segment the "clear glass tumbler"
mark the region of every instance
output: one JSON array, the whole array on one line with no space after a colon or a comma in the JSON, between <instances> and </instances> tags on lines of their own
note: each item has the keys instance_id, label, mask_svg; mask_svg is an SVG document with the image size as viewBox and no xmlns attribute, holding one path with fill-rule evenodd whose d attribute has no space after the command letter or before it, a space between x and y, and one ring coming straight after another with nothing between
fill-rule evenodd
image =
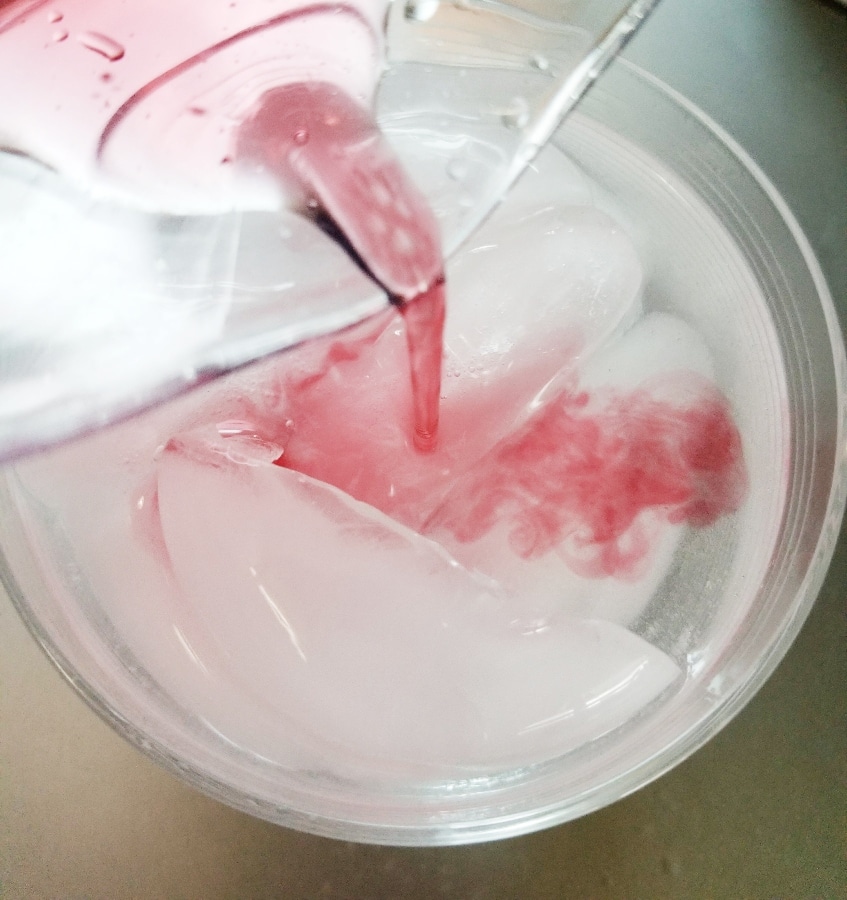
<instances>
[{"instance_id":1,"label":"clear glass tumbler","mask_svg":"<svg viewBox=\"0 0 847 900\"><path fill-rule=\"evenodd\" d=\"M686 527L653 578L585 579L575 593L573 573L553 568L554 613L536 619L528 582L520 578L513 600L523 626L517 642L541 648L577 608L578 627L564 633L577 664L554 684L547 672L561 672L562 654L542 654L532 672L504 641L502 655L480 656L474 629L487 627L477 592L462 596L425 588L452 584L446 553L427 545L408 567L407 589L391 592L381 611L402 610L415 627L397 636L374 616L366 587L377 568L360 562L407 546L365 510L361 557L318 542L292 552L309 525L304 506L275 505L272 526L262 510L278 471L255 457L269 448L244 432L227 459L170 455L183 474L169 482L193 502L171 503L169 514L183 524L167 546L181 552L195 590L175 593L166 568L150 563L162 535L138 525L138 497L175 429L207 423L245 387L219 382L207 395L212 414L197 395L7 470L0 484L2 577L26 623L65 676L115 729L173 773L232 806L281 824L339 838L398 844L451 844L507 837L576 818L632 792L683 760L729 721L772 672L800 628L819 590L837 539L847 488L844 453L847 363L832 302L815 258L785 203L743 151L688 102L642 72L618 62L536 160L537 195L530 195L519 223L505 203L447 273L498 286L518 269L526 278L534 247L566 247L567 226L550 236L549 198L578 210L565 226L613 219L632 242L645 272L635 331L646 322L675 322L672 337L697 332L699 344L667 340L659 352L641 351L639 364L652 365L665 353L685 369L705 346L741 436L748 476L747 495L735 512L704 528ZM448 763L432 735L464 734L464 717L440 720L438 703L421 710L422 732L400 700L441 680L443 705L455 710L460 688L488 701L519 714L542 699L554 713L511 738L528 739L531 750L498 758L496 742L478 742L469 765L465 745L447 747L462 762ZM439 615L450 601L446 622L468 638L448 660L471 675L459 684L416 649L418 634L441 635ZM510 292L486 324L496 340L501 320L530 321L524 294ZM340 635L327 669L311 653L312 617ZM605 638L611 631L650 653L622 674ZM315 583L285 591L287 573L307 558L313 565ZM237 568L243 591L229 605L208 600ZM314 587L339 571L354 574L332 596ZM313 486L318 512L338 507L339 494ZM377 737L394 738L403 719L406 754L391 754ZM657 658L663 663L651 694L636 691ZM468 316L457 335L479 342L479 322ZM583 325L609 314L588 296ZM243 549L254 539L266 552L248 568ZM566 270L552 268L554 289L578 260L565 254ZM320 678L337 664L333 702ZM495 236L526 228L524 243L496 241ZM421 749L437 755L438 766L420 766ZM370 673L359 686L337 672ZM211 519L228 540L211 544ZM280 679L276 665L285 654L290 678ZM559 735L554 746L542 742L545 731ZM270 400L256 374L256 396ZM260 484L247 504L242 488ZM602 656L615 677L596 669ZM472 678L481 658L484 684ZM228 435L245 427L226 420ZM244 449L236 472L228 465Z\"/></svg>"}]
</instances>

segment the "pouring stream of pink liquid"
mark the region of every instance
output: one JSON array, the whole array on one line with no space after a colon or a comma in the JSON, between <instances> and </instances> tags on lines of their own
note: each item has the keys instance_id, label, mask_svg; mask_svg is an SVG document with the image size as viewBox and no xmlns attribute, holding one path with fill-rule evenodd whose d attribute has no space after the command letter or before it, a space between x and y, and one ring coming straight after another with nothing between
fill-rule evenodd
<instances>
[{"instance_id":1,"label":"pouring stream of pink liquid","mask_svg":"<svg viewBox=\"0 0 847 900\"><path fill-rule=\"evenodd\" d=\"M587 567L593 575L626 575L646 550L640 543L621 551L621 539L645 508L665 508L670 521L705 526L738 507L747 487L739 437L726 399L710 386L700 392L699 408L682 408L654 399L643 390L609 399L599 410L586 393L565 391L527 418L518 430L478 460L473 471L421 520L407 523L427 532L446 529L459 541L477 540L503 519L511 522L511 545L519 555L530 558L549 550L570 533L596 549ZM408 179L367 111L333 85L312 82L288 85L268 93L240 133L239 155L267 169L290 190L301 192L301 201L400 308L406 324L416 449L434 451L438 429L445 302L444 276L437 223L425 200ZM320 455L324 465L305 467L309 474L382 508L394 505L367 484L383 466L397 464L359 434L354 442L359 463L350 477L350 434L345 442L345 418L357 414L346 399L312 391L313 384L344 363L344 353L329 353L323 369L301 385L298 407L309 411L296 426L325 444ZM472 404L463 413L471 423L476 412ZM392 490L402 489L402 477L392 480ZM367 347L351 350L352 357L367 351ZM280 464L292 465L289 455Z\"/></svg>"},{"instance_id":2,"label":"pouring stream of pink liquid","mask_svg":"<svg viewBox=\"0 0 847 900\"><path fill-rule=\"evenodd\" d=\"M344 247L359 266L384 290L401 311L406 323L414 412L415 445L422 451L433 449L437 438L442 362L442 340L445 312L444 277L438 225L425 199L407 177L368 111L338 88L325 82L313 81L286 85L265 94L257 110L239 131L239 156L266 169L291 192L301 192L300 204Z\"/></svg>"}]
</instances>

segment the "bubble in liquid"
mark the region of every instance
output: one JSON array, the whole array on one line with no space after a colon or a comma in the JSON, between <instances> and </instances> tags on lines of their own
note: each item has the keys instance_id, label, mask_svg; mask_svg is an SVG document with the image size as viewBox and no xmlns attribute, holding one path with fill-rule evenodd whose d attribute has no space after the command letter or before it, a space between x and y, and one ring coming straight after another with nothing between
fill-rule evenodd
<instances>
[{"instance_id":1,"label":"bubble in liquid","mask_svg":"<svg viewBox=\"0 0 847 900\"><path fill-rule=\"evenodd\" d=\"M303 128L296 131L293 136L294 143L299 146L302 146L309 142L310 135L308 129Z\"/></svg>"},{"instance_id":2,"label":"bubble in liquid","mask_svg":"<svg viewBox=\"0 0 847 900\"><path fill-rule=\"evenodd\" d=\"M515 97L511 102L509 108L503 112L502 117L503 124L508 128L513 129L522 129L528 124L530 116L530 110L529 105L526 99L522 97Z\"/></svg>"},{"instance_id":3,"label":"bubble in liquid","mask_svg":"<svg viewBox=\"0 0 847 900\"><path fill-rule=\"evenodd\" d=\"M125 54L125 48L119 43L113 39L97 32L88 31L79 35L77 39L82 46L104 57L111 62L121 60Z\"/></svg>"},{"instance_id":4,"label":"bubble in liquid","mask_svg":"<svg viewBox=\"0 0 847 900\"><path fill-rule=\"evenodd\" d=\"M48 12L47 19L50 24L55 24L62 21L64 17L60 11L55 10Z\"/></svg>"},{"instance_id":5,"label":"bubble in liquid","mask_svg":"<svg viewBox=\"0 0 847 900\"><path fill-rule=\"evenodd\" d=\"M69 34L67 30L63 28L59 28L54 31L51 36L52 41L56 43L60 43L66 40Z\"/></svg>"},{"instance_id":6,"label":"bubble in liquid","mask_svg":"<svg viewBox=\"0 0 847 900\"><path fill-rule=\"evenodd\" d=\"M404 15L406 19L417 21L427 21L435 15L439 5L439 0L407 0L404 9Z\"/></svg>"},{"instance_id":7,"label":"bubble in liquid","mask_svg":"<svg viewBox=\"0 0 847 900\"><path fill-rule=\"evenodd\" d=\"M456 181L462 181L468 176L469 168L467 161L457 158L453 158L448 162L446 170L448 177Z\"/></svg>"},{"instance_id":8,"label":"bubble in liquid","mask_svg":"<svg viewBox=\"0 0 847 900\"><path fill-rule=\"evenodd\" d=\"M536 54L531 57L530 62L532 66L540 71L545 72L549 70L550 66L549 60L544 56L540 54Z\"/></svg>"}]
</instances>

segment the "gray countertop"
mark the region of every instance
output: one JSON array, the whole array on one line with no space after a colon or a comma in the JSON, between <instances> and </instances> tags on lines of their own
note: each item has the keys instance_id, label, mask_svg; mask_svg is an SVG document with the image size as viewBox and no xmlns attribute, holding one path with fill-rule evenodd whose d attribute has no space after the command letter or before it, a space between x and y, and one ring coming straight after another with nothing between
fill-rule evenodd
<instances>
[{"instance_id":1,"label":"gray countertop","mask_svg":"<svg viewBox=\"0 0 847 900\"><path fill-rule=\"evenodd\" d=\"M345 898L676 898L833 898L847 895L847 629L844 622L847 540L844 532L822 594L795 646L761 693L718 737L670 774L634 795L584 819L528 837L474 847L419 850L359 846L293 833L234 812L180 784L116 737L62 682L24 631L5 597L0 595L0 893L2 898ZM625 55L690 97L743 145L781 191L807 233L828 278L843 322L847 322L847 10L818 0L665 0Z\"/></svg>"}]
</instances>

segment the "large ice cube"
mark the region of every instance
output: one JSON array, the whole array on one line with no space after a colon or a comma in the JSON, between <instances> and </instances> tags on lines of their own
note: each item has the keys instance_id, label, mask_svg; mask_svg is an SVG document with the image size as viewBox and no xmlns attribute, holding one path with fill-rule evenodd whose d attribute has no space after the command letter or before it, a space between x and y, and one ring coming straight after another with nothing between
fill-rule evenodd
<instances>
[{"instance_id":1,"label":"large ice cube","mask_svg":"<svg viewBox=\"0 0 847 900\"><path fill-rule=\"evenodd\" d=\"M686 323L666 314L650 314L637 323L626 336L592 357L577 375L569 369L551 381L538 398L538 408L523 426L507 437L456 484L423 528L466 566L487 575L548 611L563 609L573 614L601 616L617 622L630 622L644 609L668 568L686 523L707 524L718 514L735 510L743 497L746 481L740 443L724 400L711 383L711 357L699 336Z\"/></svg>"},{"instance_id":2,"label":"large ice cube","mask_svg":"<svg viewBox=\"0 0 847 900\"><path fill-rule=\"evenodd\" d=\"M673 660L617 625L557 615L540 624L533 608L458 565L440 547L393 522L377 511L307 477L255 460L250 464L234 463L223 439L208 430L173 440L158 464L158 503L169 564L189 615L183 616L183 637L200 665L212 670L227 667L286 723L291 742L319 740L325 757L341 767L401 765L417 769L522 764L562 753L620 726L671 684L680 673ZM206 717L235 740L226 700L206 700ZM231 682L229 703L244 688Z\"/></svg>"}]
</instances>

